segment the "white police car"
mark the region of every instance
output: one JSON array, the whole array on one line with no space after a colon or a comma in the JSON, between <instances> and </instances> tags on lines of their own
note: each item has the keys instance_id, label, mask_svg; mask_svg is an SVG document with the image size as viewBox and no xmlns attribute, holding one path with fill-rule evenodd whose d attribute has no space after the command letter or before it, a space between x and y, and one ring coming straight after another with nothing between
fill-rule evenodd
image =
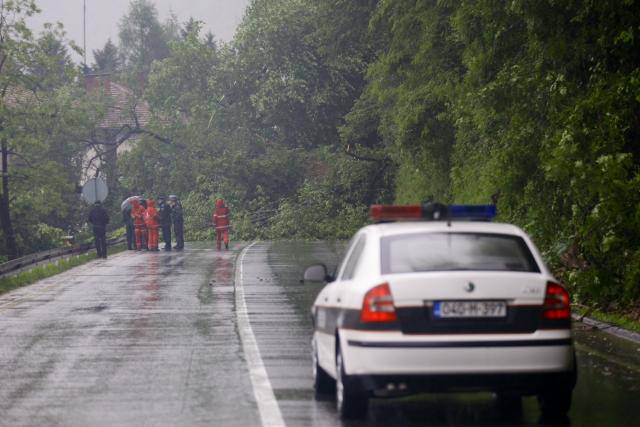
<instances>
[{"instance_id":1,"label":"white police car","mask_svg":"<svg viewBox=\"0 0 640 427\"><path fill-rule=\"evenodd\" d=\"M342 417L357 417L366 414L368 397L390 397L409 393L431 391L489 390L517 405L522 395L537 395L543 415L564 415L570 408L572 391L576 381L576 364L571 335L570 301L568 293L549 272L538 251L525 232L513 225L487 222L495 213L495 206L450 206L427 204L410 206L372 206L371 215L378 223L364 227L354 236L334 277L329 277L323 264L311 266L305 272L305 281L329 281L318 295L312 309L315 330L312 341L314 384L317 394L335 391L338 411Z\"/></svg>"}]
</instances>

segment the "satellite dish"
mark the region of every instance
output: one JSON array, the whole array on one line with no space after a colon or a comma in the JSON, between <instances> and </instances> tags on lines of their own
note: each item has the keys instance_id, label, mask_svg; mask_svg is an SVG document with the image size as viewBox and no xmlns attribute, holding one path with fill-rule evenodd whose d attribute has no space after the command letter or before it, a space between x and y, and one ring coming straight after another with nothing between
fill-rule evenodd
<instances>
[{"instance_id":1,"label":"satellite dish","mask_svg":"<svg viewBox=\"0 0 640 427\"><path fill-rule=\"evenodd\" d=\"M99 177L88 179L84 185L82 189L82 197L87 203L92 204L98 201L100 202L104 202L108 195L108 189L106 184L104 180Z\"/></svg>"}]
</instances>

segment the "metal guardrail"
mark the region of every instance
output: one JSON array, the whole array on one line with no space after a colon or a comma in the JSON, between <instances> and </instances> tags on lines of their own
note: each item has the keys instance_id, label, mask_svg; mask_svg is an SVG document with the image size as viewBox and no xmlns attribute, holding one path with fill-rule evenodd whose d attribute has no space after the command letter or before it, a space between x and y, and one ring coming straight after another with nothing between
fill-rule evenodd
<instances>
[{"instance_id":1,"label":"metal guardrail","mask_svg":"<svg viewBox=\"0 0 640 427\"><path fill-rule=\"evenodd\" d=\"M88 243L69 247L53 249L32 254L19 258L0 264L0 277L4 276L11 273L24 268L44 261L51 260L71 255L77 255L85 253L96 247L94 244ZM119 239L112 239L107 241L107 245L110 246L125 242L125 239L121 238Z\"/></svg>"}]
</instances>

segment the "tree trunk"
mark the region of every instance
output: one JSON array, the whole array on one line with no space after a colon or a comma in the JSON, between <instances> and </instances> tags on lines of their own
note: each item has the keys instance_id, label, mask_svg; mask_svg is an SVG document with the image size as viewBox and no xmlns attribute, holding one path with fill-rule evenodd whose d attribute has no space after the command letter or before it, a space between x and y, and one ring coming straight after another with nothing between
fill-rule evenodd
<instances>
[{"instance_id":1,"label":"tree trunk","mask_svg":"<svg viewBox=\"0 0 640 427\"><path fill-rule=\"evenodd\" d=\"M106 176L106 182L110 195L115 195L117 190L119 174L118 171L118 155L117 150L118 149L107 152L104 160L105 166L104 173Z\"/></svg>"},{"instance_id":2,"label":"tree trunk","mask_svg":"<svg viewBox=\"0 0 640 427\"><path fill-rule=\"evenodd\" d=\"M5 238L6 252L10 260L18 257L15 235L10 215L10 208L8 162L8 147L7 142L4 138L1 143L2 169L2 194L0 198L0 221Z\"/></svg>"}]
</instances>

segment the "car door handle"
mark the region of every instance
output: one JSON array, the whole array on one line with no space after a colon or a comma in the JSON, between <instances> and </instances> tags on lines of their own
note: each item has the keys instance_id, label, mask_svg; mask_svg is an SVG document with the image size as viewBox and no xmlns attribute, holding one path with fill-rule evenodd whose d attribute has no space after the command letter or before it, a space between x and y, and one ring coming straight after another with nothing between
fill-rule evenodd
<instances>
[{"instance_id":1,"label":"car door handle","mask_svg":"<svg viewBox=\"0 0 640 427\"><path fill-rule=\"evenodd\" d=\"M326 302L328 302L328 297L325 297L324 300Z\"/></svg>"},{"instance_id":2,"label":"car door handle","mask_svg":"<svg viewBox=\"0 0 640 427\"><path fill-rule=\"evenodd\" d=\"M341 301L341 299L339 298L337 298L337 302L340 303Z\"/></svg>"}]
</instances>

